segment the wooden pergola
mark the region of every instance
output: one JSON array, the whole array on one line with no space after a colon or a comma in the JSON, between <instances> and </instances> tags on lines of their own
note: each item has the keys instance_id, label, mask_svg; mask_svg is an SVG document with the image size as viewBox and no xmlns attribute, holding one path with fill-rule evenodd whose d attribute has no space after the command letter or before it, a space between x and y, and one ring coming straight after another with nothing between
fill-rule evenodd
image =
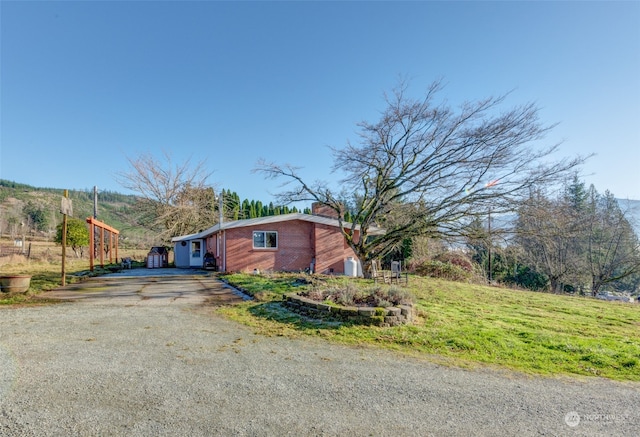
<instances>
[{"instance_id":1,"label":"wooden pergola","mask_svg":"<svg viewBox=\"0 0 640 437\"><path fill-rule=\"evenodd\" d=\"M97 227L99 231L100 266L104 267L105 230L109 233L109 263L113 263L113 254L114 238L115 240L115 257L117 262L118 256L118 241L119 231L92 217L86 218L86 221L89 225L90 263L90 271L94 271L95 243L95 232Z\"/></svg>"}]
</instances>

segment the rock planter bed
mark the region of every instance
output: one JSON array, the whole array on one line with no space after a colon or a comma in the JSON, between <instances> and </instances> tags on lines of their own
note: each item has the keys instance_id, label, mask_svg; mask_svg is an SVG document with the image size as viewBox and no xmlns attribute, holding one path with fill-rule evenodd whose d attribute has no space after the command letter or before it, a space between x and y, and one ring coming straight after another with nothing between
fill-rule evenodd
<instances>
[{"instance_id":1,"label":"rock planter bed","mask_svg":"<svg viewBox=\"0 0 640 437\"><path fill-rule=\"evenodd\" d=\"M396 307L370 307L366 306L352 307L346 307L330 305L307 298L294 293L291 293L283 296L285 306L296 313L316 318L366 325L372 325L384 327L396 326L409 323L413 320L413 310L411 306L405 305L399 305Z\"/></svg>"}]
</instances>

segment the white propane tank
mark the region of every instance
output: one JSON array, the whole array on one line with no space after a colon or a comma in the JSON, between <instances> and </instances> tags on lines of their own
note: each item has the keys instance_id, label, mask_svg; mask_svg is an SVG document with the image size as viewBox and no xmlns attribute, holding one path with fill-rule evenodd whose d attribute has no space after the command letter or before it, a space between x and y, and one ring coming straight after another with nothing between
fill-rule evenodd
<instances>
[{"instance_id":1,"label":"white propane tank","mask_svg":"<svg viewBox=\"0 0 640 437\"><path fill-rule=\"evenodd\" d=\"M352 257L348 257L345 261L344 271L346 276L355 277L357 276L357 270L358 264L356 260Z\"/></svg>"}]
</instances>

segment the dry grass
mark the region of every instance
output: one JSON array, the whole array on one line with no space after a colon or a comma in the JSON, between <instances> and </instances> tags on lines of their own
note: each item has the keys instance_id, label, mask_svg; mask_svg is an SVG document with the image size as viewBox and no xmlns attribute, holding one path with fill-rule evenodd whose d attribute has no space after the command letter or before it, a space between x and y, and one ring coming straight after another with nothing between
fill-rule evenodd
<instances>
[{"instance_id":1,"label":"dry grass","mask_svg":"<svg viewBox=\"0 0 640 437\"><path fill-rule=\"evenodd\" d=\"M26 251L30 246L29 257L21 255L0 256L0 275L32 275L30 290L25 294L8 295L0 292L0 305L31 304L40 304L44 302L38 296L41 292L51 290L60 286L62 282L62 247L52 242L32 241L25 246ZM75 257L73 251L69 249L65 261L66 284L70 284L78 281L85 277L90 275L90 262L87 256L80 258ZM132 250L120 249L117 258L130 257L135 261L143 262L147 254L147 250ZM94 274L100 274L97 260L94 264ZM13 244L5 239L0 244L6 245ZM109 258L105 257L105 265L109 265Z\"/></svg>"},{"instance_id":2,"label":"dry grass","mask_svg":"<svg viewBox=\"0 0 640 437\"><path fill-rule=\"evenodd\" d=\"M26 241L24 251L29 253L29 258L25 255L20 255L0 256L0 273L5 274L31 274L31 272L42 270L49 270L54 266L60 266L61 270L62 260L62 250L61 246L49 241L44 241L35 240L31 241ZM85 249L85 255L81 258L76 257L71 248L67 248L66 261L67 271L80 270L84 270L89 268L88 249ZM119 248L118 253L118 260L115 259L115 252L113 255L115 262L124 257L129 257L136 261L143 262L149 250ZM4 246L8 246L13 244L11 240L4 238L0 240L0 245ZM109 257L105 256L104 263L109 264Z\"/></svg>"}]
</instances>

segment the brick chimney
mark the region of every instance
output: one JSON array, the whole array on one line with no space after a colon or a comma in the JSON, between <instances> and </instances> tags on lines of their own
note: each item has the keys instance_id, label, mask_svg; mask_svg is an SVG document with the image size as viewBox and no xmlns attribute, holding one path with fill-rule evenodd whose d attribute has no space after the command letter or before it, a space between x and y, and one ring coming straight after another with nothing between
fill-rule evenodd
<instances>
[{"instance_id":1,"label":"brick chimney","mask_svg":"<svg viewBox=\"0 0 640 437\"><path fill-rule=\"evenodd\" d=\"M312 214L314 215L331 218L337 219L338 215L335 210L329 207L318 202L314 202L312 205Z\"/></svg>"}]
</instances>

